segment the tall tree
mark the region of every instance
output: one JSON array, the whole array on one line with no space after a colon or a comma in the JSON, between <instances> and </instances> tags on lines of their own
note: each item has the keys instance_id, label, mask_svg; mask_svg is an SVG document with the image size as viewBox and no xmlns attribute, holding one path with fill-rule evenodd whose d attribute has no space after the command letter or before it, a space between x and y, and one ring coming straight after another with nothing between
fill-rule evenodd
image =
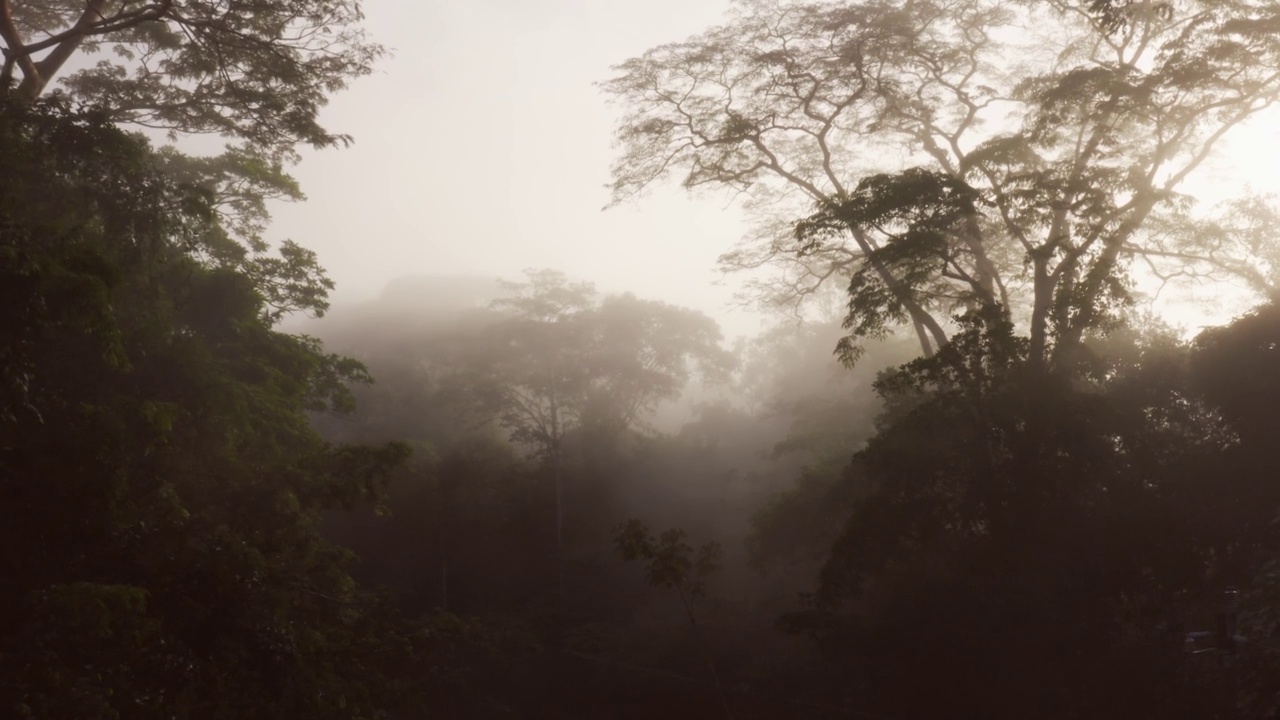
<instances>
[{"instance_id":1,"label":"tall tree","mask_svg":"<svg viewBox=\"0 0 1280 720\"><path fill-rule=\"evenodd\" d=\"M878 385L887 405L877 434L846 469L843 527L829 551L806 611L787 618L793 628L812 632L822 650L862 681L860 709L919 716L946 710L960 716L1019 717L1053 699L1054 718L1086 715L1203 717L1203 706L1192 702L1201 689L1182 683L1183 655L1176 627L1190 620L1188 602L1239 576L1240 542L1257 529L1222 521L1244 496L1236 479L1224 480L1218 471L1237 439L1219 413L1188 387L1186 348L1163 333L1115 332L1104 347L1092 340L1090 370L1069 379L1031 371L1028 342L994 309L985 316L969 316L942 352L884 375ZM936 692L925 698L908 693L924 677L933 678Z\"/></svg>"},{"instance_id":2,"label":"tall tree","mask_svg":"<svg viewBox=\"0 0 1280 720\"><path fill-rule=\"evenodd\" d=\"M1130 3L1113 13L1107 4L1054 0L1009 3L992 0L817 3L741 0L727 23L686 41L659 46L622 64L604 87L626 110L616 133L622 150L612 172L615 203L677 172L686 187L744 192L757 226L744 245L721 258L730 268L781 264L782 277L763 288L776 300L797 300L832 278L848 283L849 301L841 352L849 362L859 357L863 341L905 325L913 328L926 355L948 342L950 313L1001 304L1027 329L1031 361L1045 368L1071 364L1085 334L1114 317L1115 308L1130 301L1130 264L1141 261L1162 277L1182 273L1242 276L1257 285L1272 286L1271 251L1246 230L1272 210L1252 203L1253 217L1229 207L1218 217L1197 213L1179 189L1229 131L1274 104L1280 92L1280 42L1273 31L1280 11L1269 1L1201 0L1141 10L1150 3Z\"/></svg>"},{"instance_id":3,"label":"tall tree","mask_svg":"<svg viewBox=\"0 0 1280 720\"><path fill-rule=\"evenodd\" d=\"M508 322L495 326L490 337L498 344L492 348L484 388L489 393L503 425L511 434L511 439L531 449L534 456L548 467L554 491L556 560L558 594L562 602L565 594L563 473L565 437L580 419L588 394L590 375L580 351L585 345L585 327L579 320L593 307L595 290L589 283L569 283L561 273L547 270L529 273L528 285L510 284L515 295L494 304L515 314Z\"/></svg>"},{"instance_id":4,"label":"tall tree","mask_svg":"<svg viewBox=\"0 0 1280 720\"><path fill-rule=\"evenodd\" d=\"M708 379L722 376L731 364L731 357L719 346L720 334L715 322L698 312L624 295L598 300L592 284L571 282L559 271L529 271L529 282L508 284L511 295L494 303L493 308L511 315L488 329L483 343L477 346L472 384L498 416L513 440L531 449L534 456L546 465L554 486L560 591L563 596L563 478L566 437L586 425L614 437L642 422L658 401L679 397L695 370Z\"/></svg>"},{"instance_id":5,"label":"tall tree","mask_svg":"<svg viewBox=\"0 0 1280 720\"><path fill-rule=\"evenodd\" d=\"M1024 717L1029 707L1061 707L1063 716L1203 713L1179 682L1167 635L1187 599L1226 577L1243 577L1271 539L1259 516L1238 508L1275 508L1250 481L1216 481L1233 447L1266 423L1258 423L1259 405L1199 396L1188 383L1186 350L1165 337L1126 340L1120 329L1140 276L1234 277L1261 291L1272 290L1276 271L1272 207L1251 196L1212 211L1198 209L1183 186L1229 133L1280 99L1280 12L1272 2L738 2L729 22L681 43L665 44L621 65L605 87L627 109L619 125L614 201L624 200L673 174L691 189L726 189L745 194L756 231L723 261L735 268L781 264L780 279L764 287L774 300L804 299L830 279L848 283L846 335L837 348L847 362L858 359L866 339L912 327L926 357L884 376L878 385L887 409L842 482L844 526L831 548L807 612L790 618L850 665L868 708L888 713ZM1222 398L1238 400L1228 374L1207 376ZM927 676L945 702L911 693ZM1201 359L1221 351L1223 336L1207 338ZM1236 357L1246 367L1261 361L1258 345ZM1226 420L1251 415L1255 430L1232 428ZM1117 681L1115 668L1138 668L1142 675Z\"/></svg>"}]
</instances>

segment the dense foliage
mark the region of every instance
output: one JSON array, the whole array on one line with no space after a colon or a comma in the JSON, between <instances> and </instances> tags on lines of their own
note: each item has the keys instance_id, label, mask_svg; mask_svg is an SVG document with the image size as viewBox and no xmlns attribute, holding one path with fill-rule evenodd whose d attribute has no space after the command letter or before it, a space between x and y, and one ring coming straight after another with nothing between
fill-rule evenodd
<instances>
[{"instance_id":1,"label":"dense foliage","mask_svg":"<svg viewBox=\"0 0 1280 720\"><path fill-rule=\"evenodd\" d=\"M758 231L725 260L736 267L784 266L756 289L804 314L837 291L841 308L826 320L781 324L726 351L716 323L700 313L535 270L521 283L442 277L398 280L377 300L322 316L330 284L312 253L289 243L273 256L261 239L268 200L301 196L281 168L297 144L340 141L315 122L326 92L365 72L380 51L361 36L358 4L341 1L0 3L6 99L0 106L0 574L0 715L22 718L478 718L681 717L1266 718L1280 716L1280 454L1280 302L1270 294L1277 248L1264 199L1240 198L1215 217L1178 192L1226 132L1280 99L1275 7L1241 0L1154 2L738 2L728 24L625 62L605 88L626 104L614 189L620 200L679 170L687 186L748 190ZM1157 278L1232 275L1263 293L1255 310L1188 341L1137 308L1140 262ZM237 137L247 143L217 158L191 158L120 130L128 122ZM66 88L94 110L40 97L69 54L111 43L137 66L100 65L67 77ZM313 315L312 336L283 331L292 314Z\"/></svg>"},{"instance_id":2,"label":"dense foliage","mask_svg":"<svg viewBox=\"0 0 1280 720\"><path fill-rule=\"evenodd\" d=\"M344 87L350 79L368 74L384 50L367 39L359 23L363 18L359 2L352 0L234 0L218 2L203 0L90 0L84 3L67 0L3 0L0 4L0 38L4 52L0 88L13 88L16 99L28 103L58 86L76 100L104 108L112 120L183 133L213 134L245 140L248 147L273 156L294 154L296 143L324 146L350 141L321 127L317 116L331 93ZM92 56L97 62L67 65L76 55Z\"/></svg>"},{"instance_id":3,"label":"dense foliage","mask_svg":"<svg viewBox=\"0 0 1280 720\"><path fill-rule=\"evenodd\" d=\"M372 717L392 701L388 671L409 655L412 639L380 612L378 599L356 588L344 570L346 553L319 538L315 524L320 510L378 497L384 478L407 454L402 446L363 447L327 444L309 426L308 413L350 409L349 382L367 380L359 364L323 352L316 340L275 331L263 287L222 254L207 194L166 180L146 144L111 127L102 117L48 104L29 109L6 104L0 112L3 175L17 180L0 186L0 292L4 299L0 352L4 386L0 411L0 505L4 507L0 645L1 705L6 716L38 718L135 717Z\"/></svg>"},{"instance_id":4,"label":"dense foliage","mask_svg":"<svg viewBox=\"0 0 1280 720\"><path fill-rule=\"evenodd\" d=\"M1133 264L1145 265L1153 276L1236 278L1266 292L1274 287L1274 249L1257 234L1269 232L1275 213L1267 203L1243 197L1211 213L1196 207L1182 187L1227 133L1280 100L1275 4L1242 0L1094 3L1065 0L818 3L740 0L727 23L684 41L661 45L618 66L604 89L623 106L612 189L618 202L676 174L686 188L741 192L755 225L741 247L722 258L730 268L780 267L759 289L767 302L799 303L829 281L849 289L842 356L854 362L866 340L902 327L913 329L926 355L947 344L952 314L998 304L1025 326L1032 363L1070 366L1084 337L1120 317L1132 298Z\"/></svg>"}]
</instances>

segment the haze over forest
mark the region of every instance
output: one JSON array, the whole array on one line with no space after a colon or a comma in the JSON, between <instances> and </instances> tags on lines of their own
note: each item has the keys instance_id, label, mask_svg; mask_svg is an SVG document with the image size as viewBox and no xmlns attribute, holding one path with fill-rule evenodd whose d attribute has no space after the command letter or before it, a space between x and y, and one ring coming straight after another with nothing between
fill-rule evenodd
<instances>
[{"instance_id":1,"label":"haze over forest","mask_svg":"<svg viewBox=\"0 0 1280 720\"><path fill-rule=\"evenodd\" d=\"M1275 103L1280 99L1280 6L1265 0L698 0L694 2L243 0L0 0L0 716L29 719L320 718L1272 718L1280 715L1280 252Z\"/></svg>"}]
</instances>

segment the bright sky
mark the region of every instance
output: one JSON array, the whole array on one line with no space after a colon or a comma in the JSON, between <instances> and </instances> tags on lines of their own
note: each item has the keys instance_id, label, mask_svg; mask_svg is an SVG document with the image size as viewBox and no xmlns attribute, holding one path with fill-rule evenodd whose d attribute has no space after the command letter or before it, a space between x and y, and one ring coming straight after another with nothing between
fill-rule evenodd
<instances>
[{"instance_id":1,"label":"bright sky","mask_svg":"<svg viewBox=\"0 0 1280 720\"><path fill-rule=\"evenodd\" d=\"M759 322L744 310L727 311L737 280L722 284L715 260L743 234L738 212L711 201L692 202L680 188L666 188L637 203L600 212L607 200L614 111L593 84L611 77L610 67L659 43L686 38L721 19L728 0L384 0L366 3L369 31L395 53L375 76L356 81L351 89L334 97L323 118L328 127L356 137L353 148L309 153L296 172L309 201L275 208L274 238L291 238L315 250L338 285L337 303L374 296L389 279L410 274L474 274L519 279L524 268L550 267L598 285L602 291L623 291L696 308L718 317L728 336L753 333Z\"/></svg>"},{"instance_id":2,"label":"bright sky","mask_svg":"<svg viewBox=\"0 0 1280 720\"><path fill-rule=\"evenodd\" d=\"M1217 156L1211 158L1181 186L1182 191L1195 197L1206 208L1229 199L1246 187L1256 192L1280 193L1280 112L1273 108L1242 127L1236 129L1224 139ZM1156 304L1156 310L1194 335L1202 326L1223 323L1257 303L1241 282L1238 287L1222 286L1192 288L1180 295L1173 291ZM1280 243L1280 228L1277 228L1276 241Z\"/></svg>"},{"instance_id":3,"label":"bright sky","mask_svg":"<svg viewBox=\"0 0 1280 720\"><path fill-rule=\"evenodd\" d=\"M594 84L611 76L610 66L663 42L680 40L720 21L729 0L377 0L366 3L369 31L395 52L375 76L358 80L351 89L334 97L323 118L329 128L356 136L352 149L308 153L296 173L310 201L276 208L275 239L292 238L315 250L339 286L333 300L342 303L372 297L392 278L417 274L469 274L518 279L525 268L551 267L610 291L631 290L642 296L697 308L719 319L728 336L755 333L757 316L729 307L740 278L719 275L715 260L743 234L740 212L720 201L691 199L678 187L666 187L635 204L600 212L606 201L614 112ZM1245 181L1275 188L1280 156L1273 116L1237 140L1231 157L1218 164L1195 189L1223 193ZM1178 320L1192 326L1230 317L1233 307L1208 307L1203 299L1177 307Z\"/></svg>"}]
</instances>

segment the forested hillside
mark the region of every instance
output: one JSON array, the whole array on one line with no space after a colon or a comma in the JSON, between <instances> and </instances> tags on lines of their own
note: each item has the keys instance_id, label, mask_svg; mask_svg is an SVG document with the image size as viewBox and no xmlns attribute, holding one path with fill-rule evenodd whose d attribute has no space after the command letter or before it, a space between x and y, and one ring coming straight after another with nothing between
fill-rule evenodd
<instances>
[{"instance_id":1,"label":"forested hillside","mask_svg":"<svg viewBox=\"0 0 1280 720\"><path fill-rule=\"evenodd\" d=\"M709 313L549 267L509 278L408 268L372 299L330 303L334 283L305 241L268 242L271 209L304 197L291 172L304 149L348 144L321 119L326 100L385 58L349 0L0 3L0 716L31 719L318 718L1268 718L1280 715L1280 320L1274 198L1262 192L1204 204L1187 189L1224 140L1280 100L1280 7L1246 0L1115 1L734 2L722 25L623 61L600 87L617 108L611 206L636 202L671 180L694 192L728 194L746 210L747 236L721 258L769 320L757 335L729 338ZM1230 322L1189 331L1155 311L1155 296L1210 288L1249 295ZM187 154L207 134L230 143L216 156Z\"/></svg>"}]
</instances>

